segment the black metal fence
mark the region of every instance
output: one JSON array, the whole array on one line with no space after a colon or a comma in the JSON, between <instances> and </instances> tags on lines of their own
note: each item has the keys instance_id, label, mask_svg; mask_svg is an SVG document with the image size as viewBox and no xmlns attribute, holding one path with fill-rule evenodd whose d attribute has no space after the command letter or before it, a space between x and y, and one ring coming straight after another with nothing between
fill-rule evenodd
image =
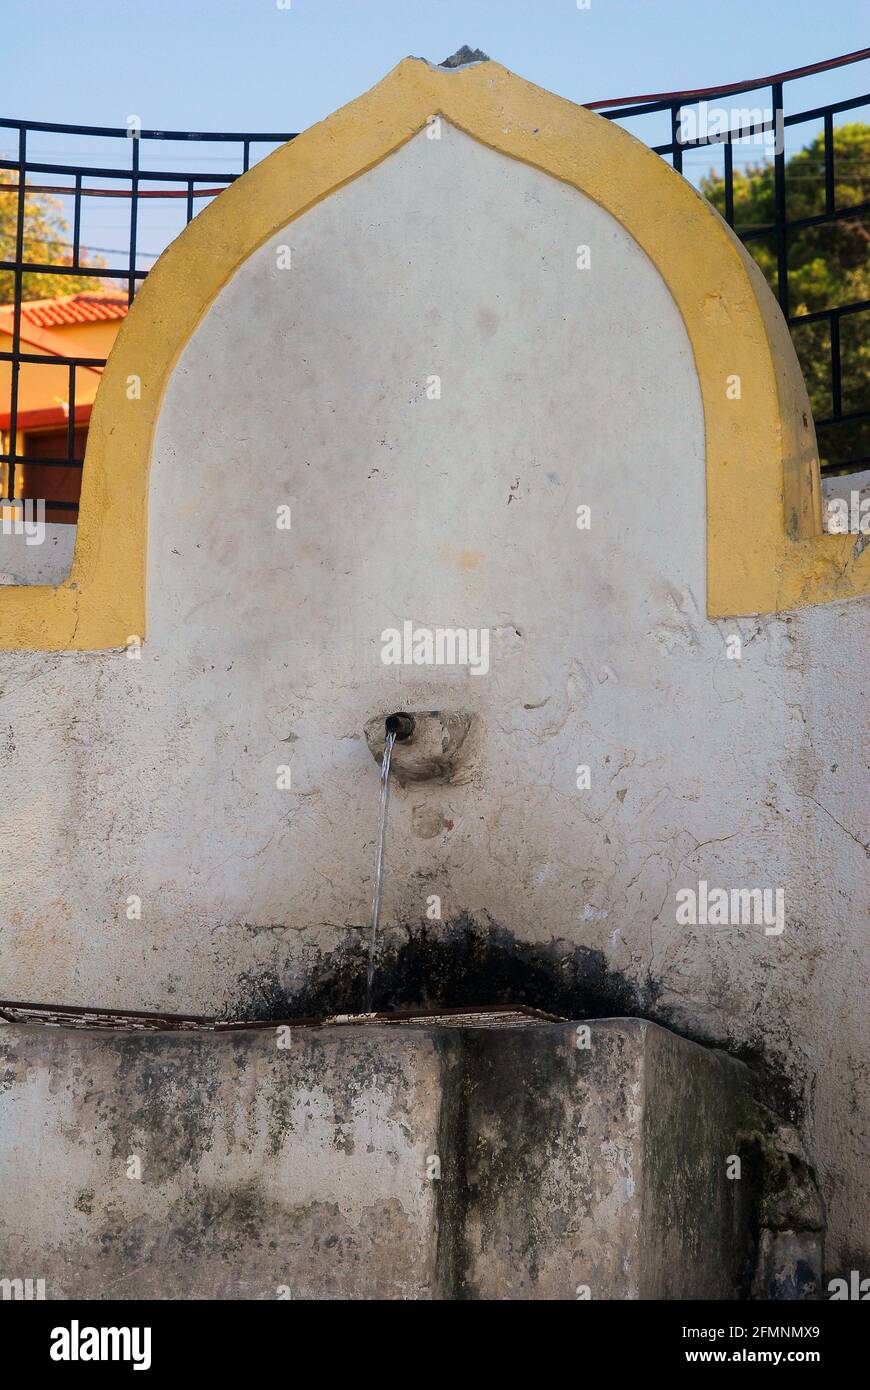
<instances>
[{"instance_id":1,"label":"black metal fence","mask_svg":"<svg viewBox=\"0 0 870 1390\"><path fill-rule=\"evenodd\" d=\"M0 363L9 363L9 401L0 400L0 416L8 421L0 463L5 466L4 496L14 498L16 466L33 464L81 471L82 451L76 435L76 373L104 367L105 357L50 355L22 350L22 308L32 276L84 277L125 286L128 303L148 272L140 246L141 211L154 200L182 202L187 223L201 202L215 196L269 149L295 137L292 133L201 133L121 128L80 126L0 119L0 138L8 131L15 147L0 163L0 198L13 201L14 219L0 220L0 272L11 272L9 350L0 351ZM814 333L815 371L818 366L819 330L826 330L827 390L815 390L814 411L824 474L843 474L870 466L870 388L865 376L870 345L870 298L852 298L809 311L793 312L792 252L811 229L848 226L866 231L869 201L839 204L835 120L870 104L870 93L826 105L786 112L785 90L820 73L870 60L870 49L749 84L589 104L606 118L623 122L666 120L669 139L649 145L682 173L688 151L722 149L721 212L760 263L765 259L757 248L769 247L769 276L805 367L808 359L801 335ZM19 447L20 368L66 367L68 395L64 404L66 448L53 456L33 455ZM788 216L787 130L815 125L824 136L819 211L795 218ZM735 149L760 140L771 140L772 163L772 197L769 217L759 225L741 225L735 187ZM129 209L129 234L124 252L112 251L113 263L97 263L83 247L82 208L90 199L124 199ZM71 210L72 236L59 259L41 259L28 232L26 200L41 195L63 199ZM95 147L99 141L123 141L130 158L107 165L81 162L42 158L33 145L46 135L71 138ZM769 106L710 132L709 103L769 91ZM178 141L195 154L183 172L165 168ZM841 329L845 321L859 326L858 349L844 355ZM75 520L76 501L44 499L52 514ZM202 168L216 146L233 169L211 172Z\"/></svg>"},{"instance_id":2,"label":"black metal fence","mask_svg":"<svg viewBox=\"0 0 870 1390\"><path fill-rule=\"evenodd\" d=\"M809 230L848 224L862 233L858 239L870 283L870 200L842 205L837 196L835 119L869 106L870 92L830 104L786 112L785 89L820 74L856 64L866 82L870 48L754 82L662 96L589 104L606 118L626 122L634 118L664 114L670 126L670 139L650 146L682 173L686 153L722 145L721 213L752 254L766 242L773 244L773 274L769 277L808 379L810 359L827 349L829 390L814 390L809 378L823 475L849 474L870 465L870 297L852 298L809 311L794 312L790 281L793 275L792 252ZM734 146L768 136L772 147L772 204L769 218L760 224L742 226L735 214ZM819 179L819 211L793 218L788 214L787 131L819 126L822 136L822 166ZM769 107L756 113L729 111L739 119L726 130L709 131L709 103L769 92ZM844 357L840 328L846 319L855 326L848 358ZM850 172L850 181L870 188L870 164ZM827 343L820 342L816 327L827 327Z\"/></svg>"},{"instance_id":3,"label":"black metal fence","mask_svg":"<svg viewBox=\"0 0 870 1390\"><path fill-rule=\"evenodd\" d=\"M129 304L148 270L140 266L139 234L140 208L149 199L183 199L186 225L194 218L197 203L211 199L250 167L252 152L264 146L263 153L295 137L293 133L201 133L139 129L135 124L122 128L84 126L0 119L0 131L11 130L17 143L16 158L0 158L0 197L13 197L16 207L14 238L11 257L0 242L0 270L13 273L11 348L0 352L0 362L10 363L7 446L0 454L0 464L6 464L4 493L7 500L14 498L16 465L57 466L81 471L81 450L76 448L76 374L82 369L103 368L106 357L50 355L22 350L21 321L26 278L47 275L106 280L125 285ZM29 455L18 447L21 366L67 368L66 451L55 456ZM115 264L98 263L82 254L82 204L84 199L126 199L129 205L129 239L122 258ZM28 253L25 199L43 194L72 203L72 238L62 261L46 261ZM84 138L88 141L124 141L130 153L126 167L45 161L28 153L35 134ZM141 156L142 149L158 151L154 165L167 162L158 155L179 142L194 150L193 166L210 146L230 147L230 161L239 165L233 173L191 168L181 171L155 167ZM44 499L50 512L77 514L77 501Z\"/></svg>"}]
</instances>

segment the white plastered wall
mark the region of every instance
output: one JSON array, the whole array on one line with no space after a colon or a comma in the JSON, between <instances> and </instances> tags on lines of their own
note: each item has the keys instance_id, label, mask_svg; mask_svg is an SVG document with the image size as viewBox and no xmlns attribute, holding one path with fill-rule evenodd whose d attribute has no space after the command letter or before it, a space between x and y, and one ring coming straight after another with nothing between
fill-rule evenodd
<instances>
[{"instance_id":1,"label":"white plastered wall","mask_svg":"<svg viewBox=\"0 0 870 1390\"><path fill-rule=\"evenodd\" d=\"M306 950L328 952L366 924L371 898L378 776L361 731L369 716L395 708L472 710L484 733L468 784L394 792L383 913L386 929L420 921L429 894L440 894L445 921L467 913L525 940L590 946L639 987L653 982L678 1026L723 1043L761 1048L784 1065L811 1104L805 1131L826 1183L833 1263L866 1246L866 1173L860 1133L867 1100L865 855L859 724L868 627L865 606L854 603L735 624L705 619L704 426L690 343L660 275L614 220L577 192L442 125L441 140L418 136L381 165L312 209L243 264L183 350L163 403L151 468L147 641L138 661L122 653L2 655L3 869L0 996L206 1013L235 1005L239 977L271 972L301 982ZM785 888L786 931L676 926L675 891L703 879L716 886ZM490 629L490 672L383 665L380 635L406 618L423 625ZM576 528L577 506L591 506L591 530ZM292 507L292 530L277 529L277 508ZM728 637L742 636L742 659L727 659ZM279 766L291 767L291 789L276 787ZM586 764L593 784L578 791L577 766ZM577 247L590 247L590 269L577 269Z\"/></svg>"}]
</instances>

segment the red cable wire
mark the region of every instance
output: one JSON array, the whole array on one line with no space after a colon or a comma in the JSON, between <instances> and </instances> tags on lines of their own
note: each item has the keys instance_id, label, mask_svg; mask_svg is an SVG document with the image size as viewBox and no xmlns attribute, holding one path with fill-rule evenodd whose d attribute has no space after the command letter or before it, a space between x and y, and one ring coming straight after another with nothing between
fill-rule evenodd
<instances>
[{"instance_id":1,"label":"red cable wire","mask_svg":"<svg viewBox=\"0 0 870 1390\"><path fill-rule=\"evenodd\" d=\"M189 197L187 188L178 190L137 190L136 197L140 199L156 198ZM65 186L38 185L25 183L25 193L48 193L75 196L75 189ZM119 189L103 188L97 189L81 188L81 196L120 197L130 197L134 194L131 189ZM215 196L230 185L226 184L216 188L195 189L191 196L195 198ZM0 191L18 191L18 184L0 183Z\"/></svg>"},{"instance_id":2,"label":"red cable wire","mask_svg":"<svg viewBox=\"0 0 870 1390\"><path fill-rule=\"evenodd\" d=\"M870 47L832 59L747 82L738 82L719 87L650 94L584 103L585 108L593 110L605 107L614 107L650 102L692 98L698 99L714 95L727 95L735 92L754 89L776 83L814 74L856 62L870 57Z\"/></svg>"}]
</instances>

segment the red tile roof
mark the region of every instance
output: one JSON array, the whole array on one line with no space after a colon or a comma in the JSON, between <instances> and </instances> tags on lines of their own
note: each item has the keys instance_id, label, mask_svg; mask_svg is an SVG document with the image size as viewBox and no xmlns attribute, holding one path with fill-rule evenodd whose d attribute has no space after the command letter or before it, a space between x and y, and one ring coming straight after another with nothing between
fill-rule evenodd
<instances>
[{"instance_id":1,"label":"red tile roof","mask_svg":"<svg viewBox=\"0 0 870 1390\"><path fill-rule=\"evenodd\" d=\"M128 300L126 294L116 291L99 292L95 291L43 300L23 301L21 308L22 323L34 328L48 329L72 325L78 325L125 318L128 311Z\"/></svg>"}]
</instances>

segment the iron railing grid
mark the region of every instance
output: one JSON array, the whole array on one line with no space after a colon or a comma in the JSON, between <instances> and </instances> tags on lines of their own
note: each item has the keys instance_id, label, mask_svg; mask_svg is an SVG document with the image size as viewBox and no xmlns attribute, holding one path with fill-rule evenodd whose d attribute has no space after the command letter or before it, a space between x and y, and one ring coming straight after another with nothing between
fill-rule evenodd
<instances>
[{"instance_id":1,"label":"iron railing grid","mask_svg":"<svg viewBox=\"0 0 870 1390\"><path fill-rule=\"evenodd\" d=\"M18 158L0 160L0 170L16 172L15 185L0 190L16 195L17 209L14 259L0 259L0 270L13 272L12 350L0 352L0 360L11 363L9 408L8 449L0 451L0 464L6 464L5 499L14 499L16 466L32 464L81 470L83 461L75 458L75 430L76 370L105 367L106 358L34 354L21 350L21 320L24 275L47 274L127 283L128 303L132 303L137 285L149 272L138 267L138 209L140 200L156 195L141 185L151 183L184 185L177 191L160 188L156 196L185 198L185 226L194 218L196 200L213 197L250 168L252 147L280 145L296 137L294 132L194 132L81 125L0 118L0 128L18 132ZM65 456L47 457L30 455L18 449L20 382L21 365L64 367L68 368L67 451ZM125 264L96 266L82 260L81 234L83 198L122 197L131 199L130 231ZM73 238L68 262L27 260L24 254L25 199L40 192L73 199ZM128 141L131 147L130 167L66 163L27 158L28 136L32 132ZM141 167L140 152L142 142L185 142L195 145L240 145L238 173L164 170ZM77 514L79 504L58 499L44 499L47 511ZM73 184L47 184L28 181L33 174L73 179ZM85 179L117 180L119 188L88 188Z\"/></svg>"},{"instance_id":2,"label":"iron railing grid","mask_svg":"<svg viewBox=\"0 0 870 1390\"><path fill-rule=\"evenodd\" d=\"M607 119L620 120L666 112L670 118L671 141L650 146L656 154L670 159L675 170L682 172L683 152L724 144L724 218L744 243L773 237L776 245L776 297L793 337L803 324L827 323L829 335L831 413L813 419L818 430L870 421L870 408L843 411L843 369L840 332L842 318L870 311L870 300L860 300L803 313L791 313L788 256L789 239L795 232L866 217L870 210L870 201L840 208L836 204L834 117L870 105L870 93L785 115L783 84L835 68L870 61L870 48L843 57L744 85L675 94L666 97L629 104L591 103ZM774 222L745 228L735 222L733 146L740 141L766 133L774 134ZM824 212L791 220L786 213L786 158L783 135L787 128L822 122L824 137ZM681 139L682 113L686 105L770 91L771 118L692 139ZM830 460L821 470L824 475L849 474L870 466L870 455Z\"/></svg>"},{"instance_id":3,"label":"iron railing grid","mask_svg":"<svg viewBox=\"0 0 870 1390\"><path fill-rule=\"evenodd\" d=\"M104 367L106 358L45 355L21 351L21 321L24 275L39 274L66 275L124 282L131 304L138 284L150 273L138 267L138 210L140 201L153 197L185 198L185 226L194 218L196 201L213 197L250 168L252 146L275 146L295 138L295 133L164 131L26 121L0 117L0 128L18 132L17 158L0 160L0 169L16 173L16 183L0 189L17 197L14 259L0 259L0 270L13 274L12 347L0 353L0 361L11 362L8 449L0 452L0 464L6 464L6 498L14 497L16 465L35 464L81 470L83 460L75 458L76 371ZM834 148L834 117L870 104L869 94L784 115L783 84L833 68L870 60L870 49L756 82L618 103L588 103L605 118L614 121L666 112L670 121L671 141L650 147L682 173L684 151L724 144L725 219L744 243L771 237L776 243L776 296L791 331L813 322L827 322L830 342L831 414L815 420L818 429L828 429L870 420L870 409L843 411L843 368L839 329L842 318L870 311L870 299L840 304L801 314L790 314L788 250L790 236L801 230L864 217L870 210L870 203L837 208ZM825 140L824 212L791 221L786 214L785 141L778 139L774 153L774 221L763 226L741 227L735 224L733 150L740 141L777 130L778 120L782 129L822 121ZM68 368L67 455L47 458L18 451L19 379L22 364ZM125 264L97 267L81 260L81 200L93 197L122 197L131 199L130 231ZM58 194L73 199L73 236L69 260L62 263L25 260L25 200L30 193ZM125 139L132 145L129 168L60 163L27 157L29 133L54 133L81 137ZM725 132L682 139L682 113L689 105L765 91L769 89L773 116ZM141 167L141 142L241 145L238 172L175 171ZM870 457L828 461L822 472L829 474L852 472L870 465ZM33 174L74 179L72 186L28 183ZM77 503L45 499L47 509L77 513ZM118 182L119 188L89 188L84 181L94 178ZM178 189L147 189L149 183L184 185Z\"/></svg>"}]
</instances>

